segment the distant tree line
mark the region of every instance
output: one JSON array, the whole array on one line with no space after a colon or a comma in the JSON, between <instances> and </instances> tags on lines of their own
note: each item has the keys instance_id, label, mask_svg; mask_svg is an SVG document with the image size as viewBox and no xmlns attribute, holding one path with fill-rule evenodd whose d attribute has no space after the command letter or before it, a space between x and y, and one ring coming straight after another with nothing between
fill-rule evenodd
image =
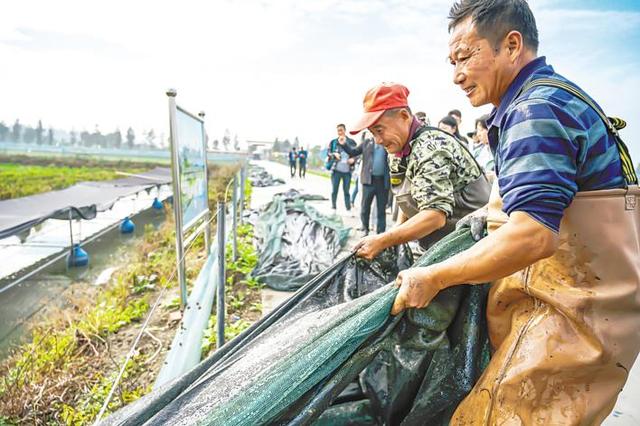
<instances>
[{"instance_id":1,"label":"distant tree line","mask_svg":"<svg viewBox=\"0 0 640 426\"><path fill-rule=\"evenodd\" d=\"M9 142L42 145L95 147L108 148L132 148L136 147L163 148L168 145L168 141L164 140L164 136L157 137L154 128L142 133L142 139L136 139L136 133L130 126L123 136L120 129L107 133L102 133L96 124L95 129L91 132L84 130L79 132L75 130L67 131L55 129L51 127L45 128L40 119L35 127L21 124L18 118L11 127L0 120L0 142Z\"/></svg>"}]
</instances>

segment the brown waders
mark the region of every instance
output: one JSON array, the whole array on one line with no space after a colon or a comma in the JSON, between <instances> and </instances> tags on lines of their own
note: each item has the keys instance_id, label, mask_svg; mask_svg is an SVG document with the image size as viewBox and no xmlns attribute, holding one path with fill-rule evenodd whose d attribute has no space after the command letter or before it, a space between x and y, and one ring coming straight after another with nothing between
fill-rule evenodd
<instances>
[{"instance_id":1,"label":"brown waders","mask_svg":"<svg viewBox=\"0 0 640 426\"><path fill-rule=\"evenodd\" d=\"M457 409L451 421L451 425L589 425L600 424L612 410L640 348L640 190L637 185L624 189L579 192L565 212L560 228L560 243L556 254L493 284L489 297L487 311L490 339L494 353L487 368L471 392ZM502 204L495 181L490 201L488 223L489 233L508 220L501 208Z\"/></svg>"}]
</instances>

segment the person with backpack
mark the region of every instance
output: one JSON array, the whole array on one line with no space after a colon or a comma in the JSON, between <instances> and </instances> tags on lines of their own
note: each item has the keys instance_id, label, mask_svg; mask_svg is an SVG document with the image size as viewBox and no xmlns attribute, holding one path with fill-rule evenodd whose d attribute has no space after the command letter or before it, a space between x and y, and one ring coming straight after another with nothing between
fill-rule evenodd
<instances>
[{"instance_id":1,"label":"person with backpack","mask_svg":"<svg viewBox=\"0 0 640 426\"><path fill-rule=\"evenodd\" d=\"M343 145L346 144L355 149L357 143L352 139L346 136L346 127L343 123L336 126L338 136L328 144L326 168L331 171L332 193L331 195L332 207L335 211L337 207L337 197L341 181L342 183L345 207L348 212L351 212L351 206L349 190L350 186L353 168L356 160L344 149Z\"/></svg>"},{"instance_id":2,"label":"person with backpack","mask_svg":"<svg viewBox=\"0 0 640 426\"><path fill-rule=\"evenodd\" d=\"M492 283L487 303L487 319L492 358L475 385L453 414L451 425L545 424L564 425L599 425L610 415L640 350L640 191L629 153L620 136L623 121L608 118L596 102L571 81L557 73L538 52L538 33L536 22L526 0L460 0L451 7L449 48L454 80L475 108L489 103L494 106L487 123L489 144L495 156L496 177L488 206L461 221L473 228L488 228L488 234L469 249L439 264L402 271L395 284L400 288L391 313L396 314L407 308L423 308L442 290L461 284Z\"/></svg>"},{"instance_id":3,"label":"person with backpack","mask_svg":"<svg viewBox=\"0 0 640 426\"><path fill-rule=\"evenodd\" d=\"M384 147L388 154L391 187L400 210L396 226L382 233L365 237L356 245L358 256L371 259L386 248L418 239L422 248L427 249L453 230L458 220L487 203L490 186L480 167L465 146L452 135L439 129L423 125L411 112L408 103L409 90L401 84L383 83L369 90L364 97L364 114L352 130L352 135L366 128L372 133L375 143Z\"/></svg>"},{"instance_id":4,"label":"person with backpack","mask_svg":"<svg viewBox=\"0 0 640 426\"><path fill-rule=\"evenodd\" d=\"M362 231L365 236L369 234L371 209L374 199L376 200L376 232L380 234L386 231L386 208L390 184L390 174L386 150L381 145L375 144L373 137L370 132L365 130L362 134L362 141L356 148L352 148L345 143L343 146L345 150L352 155L362 156L359 179L362 184L363 190L361 206L361 215ZM352 197L353 202L356 197Z\"/></svg>"}]
</instances>

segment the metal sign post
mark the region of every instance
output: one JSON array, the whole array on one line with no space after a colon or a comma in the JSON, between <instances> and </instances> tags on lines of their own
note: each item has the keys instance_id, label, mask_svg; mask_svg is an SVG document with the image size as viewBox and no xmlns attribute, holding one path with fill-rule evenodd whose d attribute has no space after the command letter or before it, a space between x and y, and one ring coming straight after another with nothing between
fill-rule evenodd
<instances>
[{"instance_id":1,"label":"metal sign post","mask_svg":"<svg viewBox=\"0 0 640 426\"><path fill-rule=\"evenodd\" d=\"M226 311L225 306L225 286L226 282L225 257L225 202L219 200L217 210L217 238L218 246L217 250L218 262L218 283L216 305L216 314L217 336L216 343L218 348L224 345L225 341L225 335L224 337Z\"/></svg>"},{"instance_id":2,"label":"metal sign post","mask_svg":"<svg viewBox=\"0 0 640 426\"><path fill-rule=\"evenodd\" d=\"M207 254L209 254L211 249L211 240L210 242L211 234L210 218L211 214L208 210L208 214L206 218L206 222L204 234L205 244L205 249ZM208 190L208 180L209 176L208 169L207 146L207 138L204 126L203 124L202 128L202 132L203 150L205 154L205 176L207 184L207 192ZM204 123L205 111L201 111L198 115Z\"/></svg>"},{"instance_id":3,"label":"metal sign post","mask_svg":"<svg viewBox=\"0 0 640 426\"><path fill-rule=\"evenodd\" d=\"M232 260L234 263L237 259L237 237L238 215L238 187L239 189L238 181L238 177L239 173L236 173L233 179L233 183L232 206L231 210L232 212Z\"/></svg>"},{"instance_id":4,"label":"metal sign post","mask_svg":"<svg viewBox=\"0 0 640 426\"><path fill-rule=\"evenodd\" d=\"M179 153L176 110L177 111L175 98L178 92L174 89L170 89L166 92L169 102L170 130L170 145L172 161L171 163L172 175L173 205L174 214L176 229L176 245L177 267L177 275L180 291L181 309L185 309L187 302L187 292L185 272L184 256L183 237L182 233L183 225L180 181L179 160Z\"/></svg>"},{"instance_id":5,"label":"metal sign post","mask_svg":"<svg viewBox=\"0 0 640 426\"><path fill-rule=\"evenodd\" d=\"M243 162L240 171L240 200L239 217L239 221L241 225L243 223L244 205L245 195L246 173L246 163Z\"/></svg>"},{"instance_id":6,"label":"metal sign post","mask_svg":"<svg viewBox=\"0 0 640 426\"><path fill-rule=\"evenodd\" d=\"M166 92L169 101L170 139L173 198L173 205L176 229L176 241L177 275L180 291L181 308L185 310L187 303L187 293L185 263L185 247L193 241L200 233L204 231L205 245L208 253L210 245L210 223L211 214L208 207L208 187L207 156L204 123L204 112L197 117L176 105L177 90L171 88Z\"/></svg>"}]
</instances>

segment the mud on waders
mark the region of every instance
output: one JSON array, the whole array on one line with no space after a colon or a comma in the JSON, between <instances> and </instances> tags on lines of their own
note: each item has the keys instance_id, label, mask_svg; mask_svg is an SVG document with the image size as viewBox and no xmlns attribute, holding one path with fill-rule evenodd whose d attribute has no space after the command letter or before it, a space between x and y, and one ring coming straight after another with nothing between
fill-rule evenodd
<instances>
[{"instance_id":1,"label":"mud on waders","mask_svg":"<svg viewBox=\"0 0 640 426\"><path fill-rule=\"evenodd\" d=\"M526 84L521 93L539 85L556 87L568 91L594 108L616 140L627 188L579 192L565 212L560 227L558 249L554 255L493 283L489 296L487 312L490 339L495 352L489 365L471 392L457 409L451 423L456 425L533 424L591 425L601 423L612 410L640 348L640 191L627 149L613 126L624 122L610 120L588 97L574 87L553 79L537 79ZM488 229L491 233L507 221L495 181L489 203Z\"/></svg>"}]
</instances>

